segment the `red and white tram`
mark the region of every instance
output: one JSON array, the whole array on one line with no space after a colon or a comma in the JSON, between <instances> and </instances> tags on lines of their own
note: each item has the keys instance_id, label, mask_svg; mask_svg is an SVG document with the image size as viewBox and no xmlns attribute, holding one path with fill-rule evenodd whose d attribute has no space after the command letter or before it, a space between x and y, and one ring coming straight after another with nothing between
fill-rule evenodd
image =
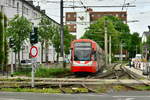
<instances>
[{"instance_id":1,"label":"red and white tram","mask_svg":"<svg viewBox=\"0 0 150 100\"><path fill-rule=\"evenodd\" d=\"M99 47L97 43L89 39L80 39L72 41L71 46L71 51L72 49L71 56L71 72L77 73L80 72L86 72L95 73L100 70L102 70L102 69L105 64L104 58L104 54L103 50Z\"/></svg>"}]
</instances>

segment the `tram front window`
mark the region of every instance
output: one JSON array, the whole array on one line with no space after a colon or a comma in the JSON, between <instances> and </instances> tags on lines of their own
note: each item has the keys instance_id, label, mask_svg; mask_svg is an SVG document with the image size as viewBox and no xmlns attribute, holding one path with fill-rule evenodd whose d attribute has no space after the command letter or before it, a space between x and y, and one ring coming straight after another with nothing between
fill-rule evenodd
<instances>
[{"instance_id":1,"label":"tram front window","mask_svg":"<svg viewBox=\"0 0 150 100\"><path fill-rule=\"evenodd\" d=\"M91 48L75 48L75 53L74 60L77 61L90 61L91 59Z\"/></svg>"}]
</instances>

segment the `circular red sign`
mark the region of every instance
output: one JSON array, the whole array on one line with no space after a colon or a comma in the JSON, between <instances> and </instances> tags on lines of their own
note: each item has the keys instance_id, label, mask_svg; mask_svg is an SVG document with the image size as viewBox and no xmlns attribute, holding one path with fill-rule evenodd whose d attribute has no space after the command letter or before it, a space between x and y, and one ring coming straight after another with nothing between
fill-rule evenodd
<instances>
[{"instance_id":1,"label":"circular red sign","mask_svg":"<svg viewBox=\"0 0 150 100\"><path fill-rule=\"evenodd\" d=\"M38 50L36 46L32 46L30 50L30 56L34 58L38 55Z\"/></svg>"}]
</instances>

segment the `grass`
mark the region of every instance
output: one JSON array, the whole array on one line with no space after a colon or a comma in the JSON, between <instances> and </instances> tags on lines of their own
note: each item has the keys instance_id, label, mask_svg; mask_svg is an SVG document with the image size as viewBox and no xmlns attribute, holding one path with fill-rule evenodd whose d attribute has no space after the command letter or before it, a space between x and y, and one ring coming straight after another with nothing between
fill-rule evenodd
<instances>
[{"instance_id":1,"label":"grass","mask_svg":"<svg viewBox=\"0 0 150 100\"><path fill-rule=\"evenodd\" d=\"M35 73L35 76L38 77L46 78L47 77L60 77L66 74L70 73L70 69L66 68L65 69L63 68L49 68L41 67L37 69Z\"/></svg>"},{"instance_id":2,"label":"grass","mask_svg":"<svg viewBox=\"0 0 150 100\"><path fill-rule=\"evenodd\" d=\"M58 89L54 89L50 88L46 89L45 88L41 89L31 88L1 88L0 91L11 92L28 92L41 93L60 93L62 92Z\"/></svg>"},{"instance_id":3,"label":"grass","mask_svg":"<svg viewBox=\"0 0 150 100\"><path fill-rule=\"evenodd\" d=\"M27 92L42 93L62 93L62 91L58 88L42 88L44 89L36 88L0 88L0 91L11 92ZM113 85L109 85L107 86L97 86L97 88L93 89L97 91L97 93L106 93L110 91L111 90L120 92L118 91L124 91L131 90L121 85L115 85L111 86ZM64 87L61 89L64 89L62 90L66 92L64 93L87 93L89 92L88 89L84 88L80 88L78 87L74 88L68 87ZM134 87L142 91L146 91L150 90L150 86L146 86L138 85Z\"/></svg>"},{"instance_id":4,"label":"grass","mask_svg":"<svg viewBox=\"0 0 150 100\"><path fill-rule=\"evenodd\" d=\"M54 89L50 88L45 88L41 89L33 88L1 88L0 91L11 92L28 92L41 93L62 93L60 89L58 88ZM88 93L88 90L84 88L78 88L74 89L68 88L64 88L62 89L66 92L64 93Z\"/></svg>"},{"instance_id":5,"label":"grass","mask_svg":"<svg viewBox=\"0 0 150 100\"><path fill-rule=\"evenodd\" d=\"M59 68L61 67L56 68L52 67L54 68L49 68L44 66L40 66L40 67L36 69L35 76L36 77L46 78L53 77L63 77L65 75L70 73L70 69L68 68ZM17 76L24 76L31 77L31 73L32 69L30 68L19 68L21 69L17 69L19 70L15 72L14 75Z\"/></svg>"},{"instance_id":6,"label":"grass","mask_svg":"<svg viewBox=\"0 0 150 100\"><path fill-rule=\"evenodd\" d=\"M142 91L149 90L150 90L150 86L147 86L143 85L145 86L141 85L139 86L133 86L136 88Z\"/></svg>"}]
</instances>

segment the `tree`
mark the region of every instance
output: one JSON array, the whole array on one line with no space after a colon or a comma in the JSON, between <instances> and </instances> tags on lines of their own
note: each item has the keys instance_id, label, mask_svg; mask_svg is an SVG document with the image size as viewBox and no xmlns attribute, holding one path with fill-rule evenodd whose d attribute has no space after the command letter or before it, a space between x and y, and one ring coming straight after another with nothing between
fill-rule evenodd
<instances>
[{"instance_id":1,"label":"tree","mask_svg":"<svg viewBox=\"0 0 150 100\"><path fill-rule=\"evenodd\" d=\"M128 56L132 57L136 57L135 56L136 53L140 53L141 52L140 47L141 49L141 40L142 40L140 36L139 37L139 33L135 32L131 35L131 40L130 44L131 42L129 50L130 55Z\"/></svg>"},{"instance_id":2,"label":"tree","mask_svg":"<svg viewBox=\"0 0 150 100\"><path fill-rule=\"evenodd\" d=\"M105 30L104 29L106 24L107 30L107 34L113 36L111 37L115 37L111 39L114 40L113 42L117 42L115 41L116 39L116 38L118 31L116 31L114 25L113 27L113 22L108 18L110 17L105 16L105 17L98 19L95 23L91 24L87 31L85 33L83 37L81 38L87 38L95 41L96 42L104 49L104 36ZM114 44L116 43L111 43Z\"/></svg>"},{"instance_id":3,"label":"tree","mask_svg":"<svg viewBox=\"0 0 150 100\"><path fill-rule=\"evenodd\" d=\"M60 28L56 26L55 25L55 29L53 30L55 30L52 37L52 42L56 52L57 52L57 63L59 60L59 55L61 50L60 47L61 42L60 33ZM70 51L70 47L71 41L75 39L75 36L69 33L68 28L67 26L64 26L64 51L66 52L64 52L67 56L70 52L69 49Z\"/></svg>"},{"instance_id":4,"label":"tree","mask_svg":"<svg viewBox=\"0 0 150 100\"><path fill-rule=\"evenodd\" d=\"M25 40L27 40L28 36L29 38L29 33L30 33L32 29L31 24L32 23L28 21L25 17L21 16L21 17L18 15L17 15L9 22L9 26L7 30L9 36L14 39L14 46L13 48L14 52L18 52L18 56L19 66L20 64L20 51L22 48L22 46Z\"/></svg>"},{"instance_id":5,"label":"tree","mask_svg":"<svg viewBox=\"0 0 150 100\"><path fill-rule=\"evenodd\" d=\"M67 26L65 26L64 29L64 50L66 55L68 55L70 52L70 47L71 41L73 41L76 37L74 35L70 34Z\"/></svg>"},{"instance_id":6,"label":"tree","mask_svg":"<svg viewBox=\"0 0 150 100\"><path fill-rule=\"evenodd\" d=\"M39 34L39 36L42 48L42 54L41 59L42 57L42 63L43 61L43 50L45 45L46 55L45 53L46 57L45 55L46 59L45 57L46 61L47 64L48 62L48 48L51 43L51 40L54 29L54 25L53 25L52 21L45 17L42 17L40 24L39 22L39 26L40 26L38 30Z\"/></svg>"},{"instance_id":7,"label":"tree","mask_svg":"<svg viewBox=\"0 0 150 100\"><path fill-rule=\"evenodd\" d=\"M8 59L9 49L8 44L8 40L7 42L8 36L6 31L7 25L7 18L5 14L4 17L4 70L7 71L8 69L7 70Z\"/></svg>"},{"instance_id":8,"label":"tree","mask_svg":"<svg viewBox=\"0 0 150 100\"><path fill-rule=\"evenodd\" d=\"M4 25L3 20L4 22L4 16L2 12L0 12L0 67L2 71L3 69L1 68L3 68L4 54L4 40L3 42L4 38Z\"/></svg>"},{"instance_id":9,"label":"tree","mask_svg":"<svg viewBox=\"0 0 150 100\"><path fill-rule=\"evenodd\" d=\"M106 24L107 30L108 31L107 34L112 37L112 53L115 54L120 52L120 44L121 44L125 45L123 46L123 50L125 50L129 52L130 56L131 56L135 55L131 53L135 52L135 45L136 45L138 49L139 47L138 42L139 44L141 43L140 38L138 34L139 33L134 33L132 34L134 35L130 34L130 30L128 25L123 23L124 22L120 19L116 17L112 16L105 16L101 18L97 20L97 21L90 25L90 26L82 38L86 38L91 39L95 41L103 48L104 48L104 27L105 27L104 23ZM137 43L134 42L138 41L137 42ZM139 52L139 50L136 51Z\"/></svg>"}]
</instances>

